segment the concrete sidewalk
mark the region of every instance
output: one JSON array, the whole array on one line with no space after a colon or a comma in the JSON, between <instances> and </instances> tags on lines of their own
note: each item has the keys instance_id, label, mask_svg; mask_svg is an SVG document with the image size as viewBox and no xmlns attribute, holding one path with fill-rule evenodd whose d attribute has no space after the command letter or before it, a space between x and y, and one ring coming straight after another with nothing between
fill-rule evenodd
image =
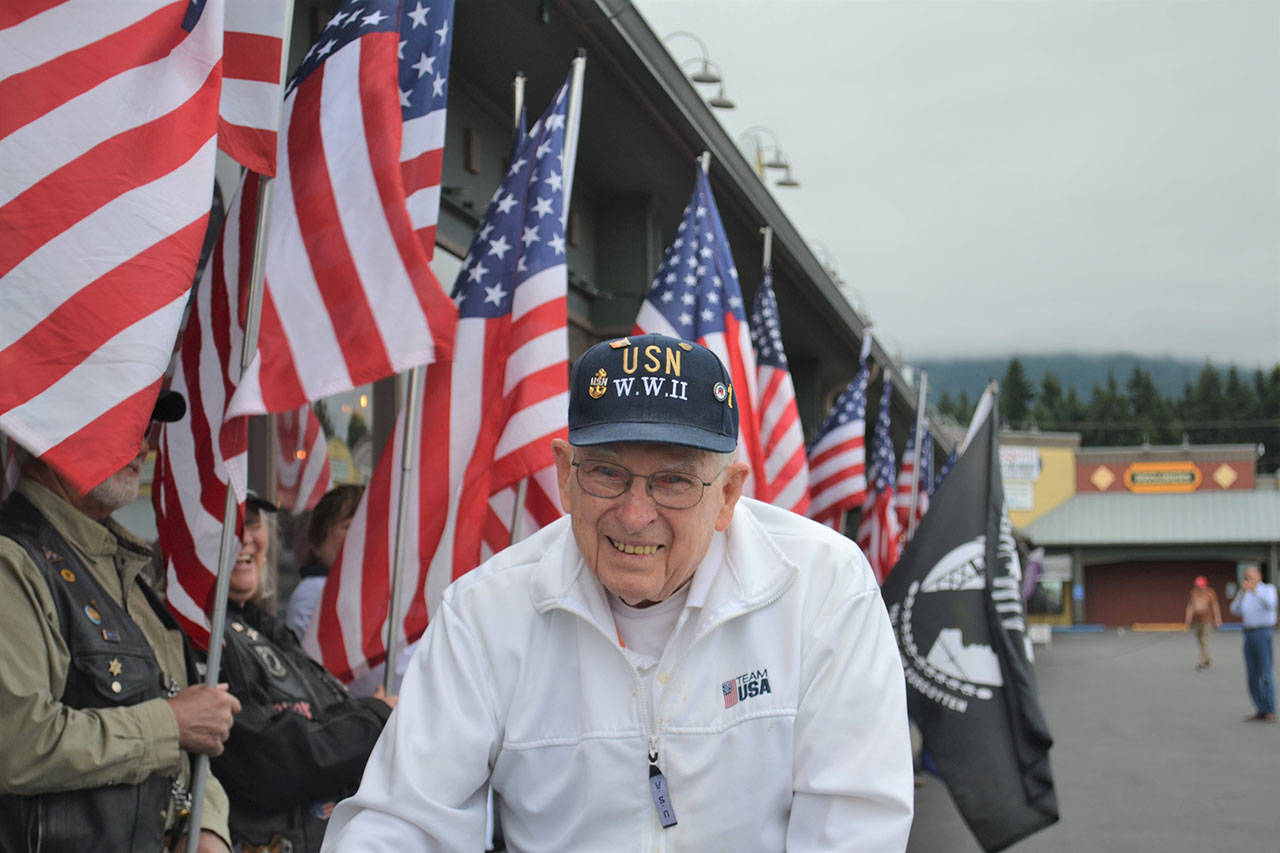
<instances>
[{"instance_id":1,"label":"concrete sidewalk","mask_svg":"<svg viewBox=\"0 0 1280 853\"><path fill-rule=\"evenodd\" d=\"M1192 633L1143 633L1110 631L1099 634L1055 634L1050 647L1037 647L1036 671L1041 699L1056 744L1050 752L1061 813L1060 822L1009 848L1017 853L1095 851L1280 851L1280 725L1241 722L1244 715L1253 712L1245 686L1240 632L1215 634L1212 667L1201 674L1194 670L1198 650ZM925 785L917 790L916 817L908 850L912 853L964 853L981 850L955 809L946 788L936 777L927 776Z\"/></svg>"}]
</instances>

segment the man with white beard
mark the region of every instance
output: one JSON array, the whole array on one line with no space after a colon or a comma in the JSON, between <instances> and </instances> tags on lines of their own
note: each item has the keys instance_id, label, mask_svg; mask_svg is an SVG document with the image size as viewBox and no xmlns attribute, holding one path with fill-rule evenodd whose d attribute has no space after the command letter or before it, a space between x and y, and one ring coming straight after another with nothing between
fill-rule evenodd
<instances>
[{"instance_id":1,"label":"man with white beard","mask_svg":"<svg viewBox=\"0 0 1280 853\"><path fill-rule=\"evenodd\" d=\"M145 435L133 460L83 496L68 481L38 458L28 459L15 492L0 507L0 743L0 850L99 851L171 849L180 843L188 810L191 754L219 755L240 704L226 689L187 685L196 680L180 630L142 574L152 549L108 517L138 496L142 466L152 446ZM227 802L222 787L211 777L206 785L199 850L228 851ZM185 415L185 400L176 392L164 392L155 405L152 421L175 421Z\"/></svg>"}]
</instances>

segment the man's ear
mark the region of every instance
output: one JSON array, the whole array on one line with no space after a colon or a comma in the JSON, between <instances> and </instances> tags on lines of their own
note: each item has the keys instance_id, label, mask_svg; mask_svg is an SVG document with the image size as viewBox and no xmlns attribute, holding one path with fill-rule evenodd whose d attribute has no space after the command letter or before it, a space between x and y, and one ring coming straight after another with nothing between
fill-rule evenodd
<instances>
[{"instance_id":1,"label":"man's ear","mask_svg":"<svg viewBox=\"0 0 1280 853\"><path fill-rule=\"evenodd\" d=\"M561 505L566 513L572 512L569 484L569 479L572 473L573 447L565 440L555 437L551 442L556 466Z\"/></svg>"},{"instance_id":2,"label":"man's ear","mask_svg":"<svg viewBox=\"0 0 1280 853\"><path fill-rule=\"evenodd\" d=\"M746 463L734 462L729 465L721 476L722 481L718 487L722 501L721 505L716 515L715 528L718 532L725 530L730 522L737 503L742 494L745 482L750 470Z\"/></svg>"}]
</instances>

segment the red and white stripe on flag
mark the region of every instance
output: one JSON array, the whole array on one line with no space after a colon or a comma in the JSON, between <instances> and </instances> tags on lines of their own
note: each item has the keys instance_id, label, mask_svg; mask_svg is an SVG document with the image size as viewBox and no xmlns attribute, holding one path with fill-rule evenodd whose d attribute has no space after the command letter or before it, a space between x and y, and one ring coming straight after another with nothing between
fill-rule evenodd
<instances>
[{"instance_id":1,"label":"red and white stripe on flag","mask_svg":"<svg viewBox=\"0 0 1280 853\"><path fill-rule=\"evenodd\" d=\"M568 382L567 283L564 243L569 178L560 171L567 138L567 82L548 110L519 143L512 166L487 209L454 289L460 312L452 361L433 364L423 372L421 430L415 441L403 564L398 582L405 611L393 629L406 644L419 638L448 584L509 543L518 482L529 479L521 527L534 530L561 515L550 439L567 437ZM401 488L404 421L403 413L391 440L393 452L383 454L351 526L336 568L329 573L320 605L303 638L304 646L338 677L349 681L385 660L397 496Z\"/></svg>"},{"instance_id":2,"label":"red and white stripe on flag","mask_svg":"<svg viewBox=\"0 0 1280 853\"><path fill-rule=\"evenodd\" d=\"M319 419L309 403L293 411L276 414L276 498L281 508L296 514L312 509L332 484L326 438Z\"/></svg>"},{"instance_id":3,"label":"red and white stripe on flag","mask_svg":"<svg viewBox=\"0 0 1280 853\"><path fill-rule=\"evenodd\" d=\"M837 400L820 431L808 451L811 501L808 510L808 516L839 531L841 514L863 504L867 493L865 431L866 394L869 371L865 362L855 378Z\"/></svg>"},{"instance_id":4,"label":"red and white stripe on flag","mask_svg":"<svg viewBox=\"0 0 1280 853\"><path fill-rule=\"evenodd\" d=\"M809 472L801 423L795 398L794 386L788 369L761 364L758 368L758 385L760 389L761 435L765 456L765 474L770 502L800 514L807 512L810 501L808 484Z\"/></svg>"},{"instance_id":5,"label":"red and white stripe on flag","mask_svg":"<svg viewBox=\"0 0 1280 853\"><path fill-rule=\"evenodd\" d=\"M206 0L202 13L183 24L191 3L160 0L104 3L7 2L0 10L0 243L0 411L0 428L86 492L135 456L174 346L201 248L212 196L223 40L223 1Z\"/></svg>"},{"instance_id":6,"label":"red and white stripe on flag","mask_svg":"<svg viewBox=\"0 0 1280 853\"><path fill-rule=\"evenodd\" d=\"M901 530L898 521L892 489L872 490L864 504L857 534L857 543L868 559L879 583L883 584L885 578L897 561L899 555Z\"/></svg>"},{"instance_id":7,"label":"red and white stripe on flag","mask_svg":"<svg viewBox=\"0 0 1280 853\"><path fill-rule=\"evenodd\" d=\"M188 402L187 417L162 427L152 492L161 549L167 559L167 601L182 628L198 646L207 647L211 613L229 476L240 503L246 490L247 417L225 419L226 406L234 390L233 371L240 365L243 338L239 281L251 261L254 220L242 221L239 206L232 206L218 243L196 293L183 335L171 388L183 394ZM251 211L256 205L257 180L244 183L239 193L255 196Z\"/></svg>"},{"instance_id":8,"label":"red and white stripe on flag","mask_svg":"<svg viewBox=\"0 0 1280 853\"><path fill-rule=\"evenodd\" d=\"M397 81L401 30L364 26L354 13L344 24L331 24L320 36L284 105L269 232L259 351L239 385L228 414L235 415L284 411L449 355L457 312L429 267L430 249L420 238L433 227L438 214L439 146L443 144L444 108L405 120ZM439 48L447 64L448 44Z\"/></svg>"},{"instance_id":9,"label":"red and white stripe on flag","mask_svg":"<svg viewBox=\"0 0 1280 853\"><path fill-rule=\"evenodd\" d=\"M274 176L281 107L282 52L284 37L291 23L288 17L292 4L283 0L227 0L224 40L223 80L219 112L218 145L227 154L251 170L269 176Z\"/></svg>"},{"instance_id":10,"label":"red and white stripe on flag","mask_svg":"<svg viewBox=\"0 0 1280 853\"><path fill-rule=\"evenodd\" d=\"M764 475L757 496L802 515L809 506L809 474L803 431L782 339L777 302L773 289L771 267L765 267L761 285L756 295L751 316L751 336L756 363L759 393L760 437L764 455Z\"/></svg>"},{"instance_id":11,"label":"red and white stripe on flag","mask_svg":"<svg viewBox=\"0 0 1280 853\"><path fill-rule=\"evenodd\" d=\"M914 475L913 436L908 442L904 451L903 464L896 483L895 507L900 528L905 531L909 526L912 480ZM923 518L928 509L929 503L928 483L921 481L917 491L916 514L917 523Z\"/></svg>"}]
</instances>

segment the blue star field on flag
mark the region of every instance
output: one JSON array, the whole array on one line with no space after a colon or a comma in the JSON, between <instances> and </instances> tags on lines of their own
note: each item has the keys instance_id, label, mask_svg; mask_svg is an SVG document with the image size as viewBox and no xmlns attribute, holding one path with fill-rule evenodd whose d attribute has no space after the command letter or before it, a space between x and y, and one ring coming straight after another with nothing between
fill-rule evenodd
<instances>
[{"instance_id":1,"label":"blue star field on flag","mask_svg":"<svg viewBox=\"0 0 1280 853\"><path fill-rule=\"evenodd\" d=\"M871 447L871 452L868 464L868 486L876 491L893 490L896 478L896 462L890 429L890 409L892 390L892 384L886 376L883 387L881 403Z\"/></svg>"},{"instance_id":2,"label":"blue star field on flag","mask_svg":"<svg viewBox=\"0 0 1280 853\"><path fill-rule=\"evenodd\" d=\"M869 367L864 363L856 377L845 389L835 403L824 422L809 445L809 453L829 432L854 420L865 420L866 406L866 396Z\"/></svg>"},{"instance_id":3,"label":"blue star field on flag","mask_svg":"<svg viewBox=\"0 0 1280 853\"><path fill-rule=\"evenodd\" d=\"M446 107L449 48L454 0L417 0L411 9L409 3L396 0L344 0L308 52L289 84L290 92L324 63L325 59L352 41L372 32L398 32L398 76L402 117L406 121Z\"/></svg>"},{"instance_id":4,"label":"blue star field on flag","mask_svg":"<svg viewBox=\"0 0 1280 853\"><path fill-rule=\"evenodd\" d=\"M549 109L514 146L513 160L485 213L454 286L453 296L461 318L473 317L491 318L510 313L515 289L527 279L551 267L565 264L565 229L564 154L568 82L559 91Z\"/></svg>"},{"instance_id":5,"label":"blue star field on flag","mask_svg":"<svg viewBox=\"0 0 1280 853\"><path fill-rule=\"evenodd\" d=\"M730 312L740 322L746 321L742 294L729 246L705 173L699 168L693 194L677 230L677 235L668 248L647 298L682 337L695 342L707 335L726 332L725 315Z\"/></svg>"},{"instance_id":6,"label":"blue star field on flag","mask_svg":"<svg viewBox=\"0 0 1280 853\"><path fill-rule=\"evenodd\" d=\"M788 367L782 341L776 296L773 291L771 267L765 267L762 284L756 296L751 317L751 338L756 356L757 366L767 365L784 370Z\"/></svg>"}]
</instances>

